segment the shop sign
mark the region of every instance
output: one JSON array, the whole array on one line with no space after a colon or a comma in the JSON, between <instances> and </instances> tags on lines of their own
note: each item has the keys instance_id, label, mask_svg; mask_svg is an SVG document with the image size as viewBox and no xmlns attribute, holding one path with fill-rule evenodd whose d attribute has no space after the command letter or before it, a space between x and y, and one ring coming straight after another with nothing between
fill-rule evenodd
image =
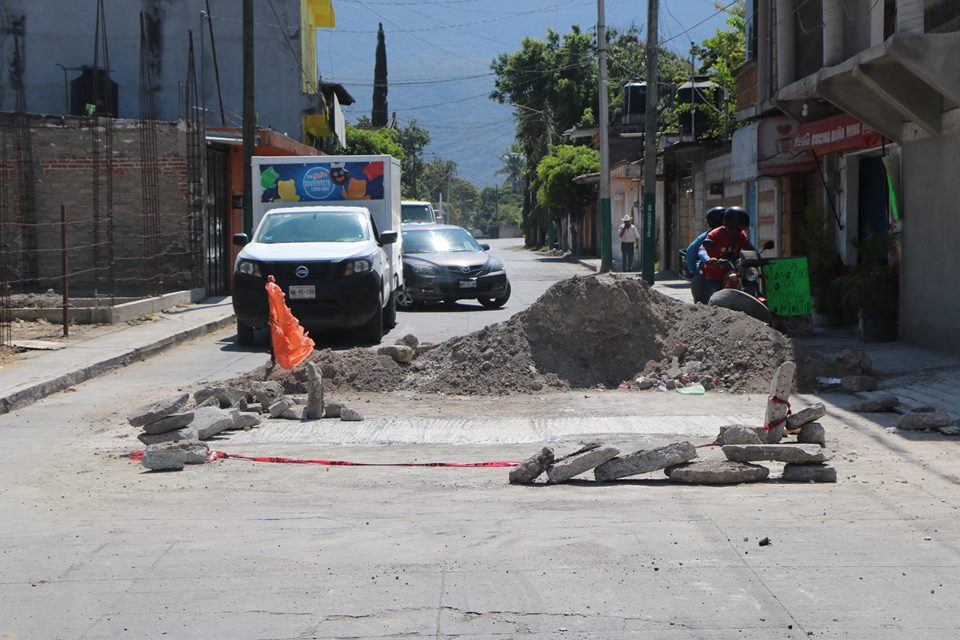
<instances>
[{"instance_id":1,"label":"shop sign","mask_svg":"<svg viewBox=\"0 0 960 640\"><path fill-rule=\"evenodd\" d=\"M832 153L877 147L885 142L884 136L864 123L847 114L833 117L799 126L799 130L793 141L793 148L795 153L800 153L806 151L813 151L815 155L820 156Z\"/></svg>"}]
</instances>

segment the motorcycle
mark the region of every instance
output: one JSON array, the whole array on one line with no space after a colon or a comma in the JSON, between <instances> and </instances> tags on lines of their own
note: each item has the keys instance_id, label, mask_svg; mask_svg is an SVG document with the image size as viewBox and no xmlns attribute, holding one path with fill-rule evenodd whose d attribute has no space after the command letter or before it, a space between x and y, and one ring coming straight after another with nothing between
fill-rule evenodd
<instances>
[{"instance_id":1,"label":"motorcycle","mask_svg":"<svg viewBox=\"0 0 960 640\"><path fill-rule=\"evenodd\" d=\"M735 263L725 259L719 260L719 264L727 270L723 289L711 296L708 304L740 311L766 323L772 322L772 315L767 306L762 268L768 261L762 257L763 251L771 249L776 245L771 241L767 241L759 252L754 250L743 250L740 257Z\"/></svg>"}]
</instances>

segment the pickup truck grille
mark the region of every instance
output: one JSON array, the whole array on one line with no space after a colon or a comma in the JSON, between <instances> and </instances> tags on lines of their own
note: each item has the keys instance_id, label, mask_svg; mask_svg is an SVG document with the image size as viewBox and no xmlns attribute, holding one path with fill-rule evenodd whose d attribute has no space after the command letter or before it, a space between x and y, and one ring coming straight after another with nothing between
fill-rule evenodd
<instances>
[{"instance_id":1,"label":"pickup truck grille","mask_svg":"<svg viewBox=\"0 0 960 640\"><path fill-rule=\"evenodd\" d=\"M322 280L331 280L336 278L340 272L340 263L328 261L307 261L303 262L263 262L263 269L264 275L272 275L279 281L296 285L298 281L307 282ZM302 278L295 273L300 266L306 267L310 273Z\"/></svg>"}]
</instances>

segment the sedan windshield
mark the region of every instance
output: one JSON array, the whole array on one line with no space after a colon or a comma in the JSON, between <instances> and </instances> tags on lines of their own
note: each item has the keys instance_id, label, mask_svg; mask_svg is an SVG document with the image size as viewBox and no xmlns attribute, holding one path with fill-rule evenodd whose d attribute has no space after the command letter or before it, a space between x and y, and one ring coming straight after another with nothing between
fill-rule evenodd
<instances>
[{"instance_id":1,"label":"sedan windshield","mask_svg":"<svg viewBox=\"0 0 960 640\"><path fill-rule=\"evenodd\" d=\"M403 231L403 253L461 252L471 252L483 250L477 241L465 230L461 228L442 229L407 231Z\"/></svg>"},{"instance_id":2,"label":"sedan windshield","mask_svg":"<svg viewBox=\"0 0 960 640\"><path fill-rule=\"evenodd\" d=\"M368 239L368 227L362 215L350 212L293 212L268 214L259 229L255 241L267 244L323 242L356 242Z\"/></svg>"},{"instance_id":3,"label":"sedan windshield","mask_svg":"<svg viewBox=\"0 0 960 640\"><path fill-rule=\"evenodd\" d=\"M434 219L431 213L430 206L425 204L402 204L401 209L401 219L402 223L433 223Z\"/></svg>"}]
</instances>

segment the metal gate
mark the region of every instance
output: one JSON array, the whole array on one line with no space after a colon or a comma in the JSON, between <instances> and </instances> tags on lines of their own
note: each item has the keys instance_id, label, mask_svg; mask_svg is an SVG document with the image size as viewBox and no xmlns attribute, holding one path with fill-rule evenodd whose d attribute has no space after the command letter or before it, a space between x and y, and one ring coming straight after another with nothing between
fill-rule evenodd
<instances>
[{"instance_id":1,"label":"metal gate","mask_svg":"<svg viewBox=\"0 0 960 640\"><path fill-rule=\"evenodd\" d=\"M228 295L228 284L229 254L226 235L230 202L226 179L227 161L227 153L219 149L208 148L207 153L208 208L207 215L206 242L207 252L206 261L207 295L212 296Z\"/></svg>"}]
</instances>

